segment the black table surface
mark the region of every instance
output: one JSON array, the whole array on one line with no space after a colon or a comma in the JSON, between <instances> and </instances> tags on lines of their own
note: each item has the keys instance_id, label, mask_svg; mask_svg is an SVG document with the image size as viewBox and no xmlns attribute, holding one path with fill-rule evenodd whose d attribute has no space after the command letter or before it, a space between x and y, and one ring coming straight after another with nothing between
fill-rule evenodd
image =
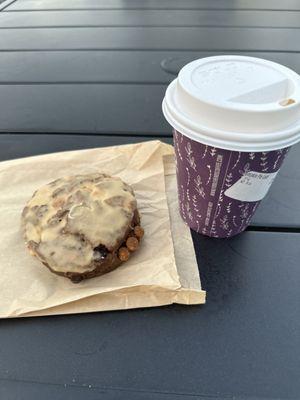
<instances>
[{"instance_id":1,"label":"black table surface","mask_svg":"<svg viewBox=\"0 0 300 400\"><path fill-rule=\"evenodd\" d=\"M171 306L157 308L63 316L0 320L0 399L173 399L227 400L300 399L300 175L299 168L300 146L296 144L291 151L270 191L258 210L247 232L231 239L221 240L208 238L192 233L203 286L207 293L207 303L202 306ZM161 111L161 103L167 84L175 77L182 66L193 59L218 54L242 54L265 58L285 64L300 73L300 1L294 0L66 0L0 0L0 161L52 152L129 143L157 139L172 143L171 130L164 120Z\"/></svg>"}]
</instances>

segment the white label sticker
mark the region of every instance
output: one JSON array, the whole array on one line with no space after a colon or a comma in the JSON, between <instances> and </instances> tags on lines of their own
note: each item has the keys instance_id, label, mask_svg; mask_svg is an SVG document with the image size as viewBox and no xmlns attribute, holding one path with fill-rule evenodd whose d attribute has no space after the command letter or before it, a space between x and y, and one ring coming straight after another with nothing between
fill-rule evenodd
<instances>
[{"instance_id":1,"label":"white label sticker","mask_svg":"<svg viewBox=\"0 0 300 400\"><path fill-rule=\"evenodd\" d=\"M252 171L247 171L240 179L224 192L225 196L241 201L254 202L258 201L264 198L268 191L278 172L270 173L264 173Z\"/></svg>"}]
</instances>

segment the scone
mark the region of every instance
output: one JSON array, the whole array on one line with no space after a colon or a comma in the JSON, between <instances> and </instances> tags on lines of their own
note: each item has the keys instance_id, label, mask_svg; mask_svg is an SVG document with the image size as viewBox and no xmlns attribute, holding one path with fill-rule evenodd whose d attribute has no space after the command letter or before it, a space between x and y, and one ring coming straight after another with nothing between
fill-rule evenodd
<instances>
[{"instance_id":1,"label":"scone","mask_svg":"<svg viewBox=\"0 0 300 400\"><path fill-rule=\"evenodd\" d=\"M140 218L134 193L131 187L119 178L109 176L105 174L95 173L96 174L70 176L55 180L37 190L27 204L22 213L22 223L26 244L31 254L35 256L54 273L64 276L75 282L79 282L83 279L90 278L104 274L113 270L123 262L127 261L132 253L138 249L140 241L143 235L143 230L140 226Z\"/></svg>"}]
</instances>

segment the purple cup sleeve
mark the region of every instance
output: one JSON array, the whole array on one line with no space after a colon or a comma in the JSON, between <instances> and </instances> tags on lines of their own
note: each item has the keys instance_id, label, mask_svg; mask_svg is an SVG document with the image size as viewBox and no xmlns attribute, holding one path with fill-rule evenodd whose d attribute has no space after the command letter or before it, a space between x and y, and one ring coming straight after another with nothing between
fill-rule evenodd
<instances>
[{"instance_id":1,"label":"purple cup sleeve","mask_svg":"<svg viewBox=\"0 0 300 400\"><path fill-rule=\"evenodd\" d=\"M177 181L180 213L183 219L191 229L208 236L220 238L233 236L243 231L249 224L251 219L262 199L266 194L282 164L289 148L266 152L242 152L226 150L202 144L191 139L174 130L174 141Z\"/></svg>"}]
</instances>

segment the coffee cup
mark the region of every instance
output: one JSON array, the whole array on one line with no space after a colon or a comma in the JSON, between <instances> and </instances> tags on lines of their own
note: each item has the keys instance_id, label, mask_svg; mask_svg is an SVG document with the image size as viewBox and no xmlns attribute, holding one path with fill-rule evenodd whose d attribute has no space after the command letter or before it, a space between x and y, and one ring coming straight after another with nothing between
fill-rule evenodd
<instances>
[{"instance_id":1,"label":"coffee cup","mask_svg":"<svg viewBox=\"0 0 300 400\"><path fill-rule=\"evenodd\" d=\"M183 67L178 76L168 87L163 102L163 113L173 129L178 192L180 213L184 221L194 230L205 235L218 238L231 237L245 230L261 201L267 193L279 170L291 146L300 140L300 76L288 68L273 62L256 58L240 56L215 56L194 61Z\"/></svg>"}]
</instances>

